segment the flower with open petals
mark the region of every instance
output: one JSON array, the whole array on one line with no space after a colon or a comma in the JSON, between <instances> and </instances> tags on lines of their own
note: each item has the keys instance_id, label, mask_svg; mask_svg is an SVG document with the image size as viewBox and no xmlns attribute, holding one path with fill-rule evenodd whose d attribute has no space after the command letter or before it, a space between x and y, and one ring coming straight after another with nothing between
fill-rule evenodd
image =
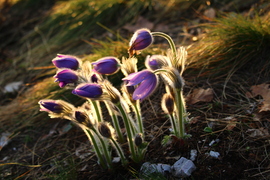
<instances>
[{"instance_id":1,"label":"flower with open petals","mask_svg":"<svg viewBox=\"0 0 270 180\"><path fill-rule=\"evenodd\" d=\"M151 45L153 41L153 37L150 31L150 30L144 28L136 31L133 35L130 41L129 46L128 53L129 51L130 56L133 56L135 54Z\"/></svg>"},{"instance_id":2,"label":"flower with open petals","mask_svg":"<svg viewBox=\"0 0 270 180\"><path fill-rule=\"evenodd\" d=\"M57 55L57 57L52 60L52 63L58 68L66 68L74 70L77 70L79 67L79 63L80 65L79 59L74 56L66 55Z\"/></svg>"},{"instance_id":3,"label":"flower with open petals","mask_svg":"<svg viewBox=\"0 0 270 180\"><path fill-rule=\"evenodd\" d=\"M119 60L117 58L113 57L106 57L102 58L98 60L97 61L92 63L93 67L93 70L98 73L100 74L104 74L109 75L116 73L119 69L120 65L119 67Z\"/></svg>"},{"instance_id":4,"label":"flower with open petals","mask_svg":"<svg viewBox=\"0 0 270 180\"><path fill-rule=\"evenodd\" d=\"M78 77L76 72L70 69L65 69L61 70L53 77L56 78L55 82L59 82L59 86L62 88L68 84L70 83L74 83L78 81Z\"/></svg>"},{"instance_id":5,"label":"flower with open petals","mask_svg":"<svg viewBox=\"0 0 270 180\"><path fill-rule=\"evenodd\" d=\"M139 85L135 90L132 97L133 97L134 100L136 100L140 99L141 101L143 100L152 94L156 88L158 84L158 78L156 74L149 70L145 70L138 72L130 74L130 75L122 79L125 81L129 81L128 82L127 86L134 86L139 84Z\"/></svg>"},{"instance_id":6,"label":"flower with open petals","mask_svg":"<svg viewBox=\"0 0 270 180\"><path fill-rule=\"evenodd\" d=\"M75 88L72 92L73 94L84 97L89 98L97 98L101 96L103 92L103 91L100 85L95 83L83 83L85 84L81 84Z\"/></svg>"}]
</instances>

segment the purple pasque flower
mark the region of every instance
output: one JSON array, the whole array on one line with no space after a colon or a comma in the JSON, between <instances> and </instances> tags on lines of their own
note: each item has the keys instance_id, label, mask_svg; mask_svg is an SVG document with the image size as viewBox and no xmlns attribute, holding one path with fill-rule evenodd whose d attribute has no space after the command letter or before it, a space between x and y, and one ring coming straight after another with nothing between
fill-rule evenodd
<instances>
[{"instance_id":1,"label":"purple pasque flower","mask_svg":"<svg viewBox=\"0 0 270 180\"><path fill-rule=\"evenodd\" d=\"M57 113L61 113L63 110L63 106L60 104L59 104L57 100L51 100L47 99L49 100L41 100L39 101L40 107L41 108L40 111L43 111Z\"/></svg>"},{"instance_id":2,"label":"purple pasque flower","mask_svg":"<svg viewBox=\"0 0 270 180\"><path fill-rule=\"evenodd\" d=\"M57 55L57 57L52 60L52 63L58 68L66 68L74 70L77 70L78 69L80 64L79 59L74 56L66 55L59 55L61 54Z\"/></svg>"},{"instance_id":3,"label":"purple pasque flower","mask_svg":"<svg viewBox=\"0 0 270 180\"><path fill-rule=\"evenodd\" d=\"M134 100L136 100L140 99L141 101L143 100L152 94L156 88L158 83L158 78L156 74L149 70L145 70L138 72L130 74L130 75L122 79L125 81L129 81L128 82L127 86L134 86L139 84L139 85L135 90L132 97L133 97Z\"/></svg>"},{"instance_id":4,"label":"purple pasque flower","mask_svg":"<svg viewBox=\"0 0 270 180\"><path fill-rule=\"evenodd\" d=\"M143 28L144 29L140 29L135 32L132 37L129 44L129 48L128 51L130 55L131 56L139 51L144 49L151 45L153 41L153 37L149 29Z\"/></svg>"},{"instance_id":5,"label":"purple pasque flower","mask_svg":"<svg viewBox=\"0 0 270 180\"><path fill-rule=\"evenodd\" d=\"M98 60L97 61L92 63L93 67L93 70L98 73L100 74L104 74L108 75L116 73L119 69L120 66L119 61L118 59L114 57L108 56L109 57L105 57Z\"/></svg>"},{"instance_id":6,"label":"purple pasque flower","mask_svg":"<svg viewBox=\"0 0 270 180\"><path fill-rule=\"evenodd\" d=\"M100 85L95 83L83 83L85 84L81 84L75 88L72 92L73 94L84 97L89 98L96 98L100 97L103 93L103 91Z\"/></svg>"},{"instance_id":7,"label":"purple pasque flower","mask_svg":"<svg viewBox=\"0 0 270 180\"><path fill-rule=\"evenodd\" d=\"M165 56L161 55L151 55L153 56L148 55L146 58L145 62L145 66L149 69L154 70L160 69L164 66L171 66L171 64L169 58Z\"/></svg>"},{"instance_id":8,"label":"purple pasque flower","mask_svg":"<svg viewBox=\"0 0 270 180\"><path fill-rule=\"evenodd\" d=\"M59 86L62 88L68 84L71 83L76 83L74 82L78 81L78 76L76 72L70 69L64 69L57 72L57 74L53 77L56 78L55 82L59 82Z\"/></svg>"}]
</instances>

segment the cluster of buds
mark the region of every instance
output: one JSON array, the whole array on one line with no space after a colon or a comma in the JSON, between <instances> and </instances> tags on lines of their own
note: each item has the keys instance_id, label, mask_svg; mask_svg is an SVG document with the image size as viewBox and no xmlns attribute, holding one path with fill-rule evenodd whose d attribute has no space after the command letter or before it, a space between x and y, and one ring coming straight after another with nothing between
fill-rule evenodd
<instances>
[{"instance_id":1,"label":"cluster of buds","mask_svg":"<svg viewBox=\"0 0 270 180\"><path fill-rule=\"evenodd\" d=\"M79 126L86 134L92 144L100 165L104 168L112 168L111 150L110 146L114 147L121 160L124 167L128 164L129 156L134 162L138 163L143 160L147 147L147 142L144 141L145 136L140 103L151 95L156 89L160 81L164 81L166 88L166 92L162 98L161 105L165 113L169 115L171 122L173 131L173 135L179 138L184 138L185 132L184 125L187 119L184 100L182 93L184 82L182 75L186 58L186 50L182 47L178 51L170 37L166 34L159 32L152 32L147 29L139 29L134 34L131 39L128 50L129 54L128 58L123 57L121 62L118 58L112 56L104 57L92 63L88 61L83 62L79 58L69 55L59 55L51 61L58 70L54 77L59 84L60 88L67 87L71 87L74 95L84 98L86 101L81 107L74 107L73 105L61 100L51 100L46 99L39 102L42 111L47 111L52 118L58 117L70 120ZM170 48L166 56L160 55L147 56L145 62L145 69L138 72L137 67L137 59L134 55L138 54L153 43L154 36L161 36L168 40ZM112 85L104 76L112 75L118 72L120 69L125 76L120 91ZM100 101L105 104L111 118L110 122L104 121ZM120 143L128 142L129 152L124 152ZM123 133L119 121L120 117L124 123L125 133ZM134 113L135 117L129 114Z\"/></svg>"}]
</instances>

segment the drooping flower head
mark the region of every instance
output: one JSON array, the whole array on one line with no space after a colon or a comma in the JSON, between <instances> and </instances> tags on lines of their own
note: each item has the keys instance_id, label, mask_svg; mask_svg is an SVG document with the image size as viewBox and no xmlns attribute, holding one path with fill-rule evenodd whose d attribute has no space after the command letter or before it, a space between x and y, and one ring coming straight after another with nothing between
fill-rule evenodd
<instances>
[{"instance_id":1,"label":"drooping flower head","mask_svg":"<svg viewBox=\"0 0 270 180\"><path fill-rule=\"evenodd\" d=\"M151 55L153 56L148 55L146 58L145 63L145 65L148 69L155 70L162 68L164 66L170 66L171 64L169 58L165 56L161 55Z\"/></svg>"},{"instance_id":2,"label":"drooping flower head","mask_svg":"<svg viewBox=\"0 0 270 180\"><path fill-rule=\"evenodd\" d=\"M75 110L73 116L75 120L79 123L84 125L90 128L92 128L94 123L92 122L92 118L90 118L90 114L88 114L86 110L82 108L79 108Z\"/></svg>"},{"instance_id":3,"label":"drooping flower head","mask_svg":"<svg viewBox=\"0 0 270 180\"><path fill-rule=\"evenodd\" d=\"M105 122L102 122L98 124L98 129L101 135L106 138L114 138L114 134L115 130L113 128L109 123Z\"/></svg>"},{"instance_id":4,"label":"drooping flower head","mask_svg":"<svg viewBox=\"0 0 270 180\"><path fill-rule=\"evenodd\" d=\"M77 110L74 112L74 116L76 120L80 123L84 123L88 121L89 117L88 116L84 111Z\"/></svg>"},{"instance_id":5,"label":"drooping flower head","mask_svg":"<svg viewBox=\"0 0 270 180\"><path fill-rule=\"evenodd\" d=\"M130 56L132 56L142 50L146 48L152 44L153 42L153 37L150 31L150 30L144 28L136 31L133 35L130 41L129 46L128 53L129 51Z\"/></svg>"},{"instance_id":6,"label":"drooping flower head","mask_svg":"<svg viewBox=\"0 0 270 180\"><path fill-rule=\"evenodd\" d=\"M43 100L39 101L39 103L41 108L40 111L52 112L57 113L61 113L63 110L63 108L59 103L58 104L56 100Z\"/></svg>"},{"instance_id":7,"label":"drooping flower head","mask_svg":"<svg viewBox=\"0 0 270 180\"><path fill-rule=\"evenodd\" d=\"M167 114L173 114L175 107L174 103L174 99L172 95L168 93L167 93L163 95L161 104L163 111Z\"/></svg>"},{"instance_id":8,"label":"drooping flower head","mask_svg":"<svg viewBox=\"0 0 270 180\"><path fill-rule=\"evenodd\" d=\"M52 63L58 68L66 68L74 70L77 70L78 69L80 64L80 60L77 57L68 55L60 55L60 54L52 60Z\"/></svg>"},{"instance_id":9,"label":"drooping flower head","mask_svg":"<svg viewBox=\"0 0 270 180\"><path fill-rule=\"evenodd\" d=\"M163 67L159 74L160 74L166 84L170 86L171 88L175 89L179 89L179 90L183 88L184 84L184 80L177 69L173 67L169 67L170 66L166 67ZM159 71L158 69L156 72Z\"/></svg>"},{"instance_id":10,"label":"drooping flower head","mask_svg":"<svg viewBox=\"0 0 270 180\"><path fill-rule=\"evenodd\" d=\"M139 84L139 85L135 90L132 97L133 97L134 100L139 100L140 98L141 102L143 100L152 94L156 88L158 84L158 78L156 74L149 70L144 70L139 72L131 74L123 79L123 80L128 82L127 86L134 86Z\"/></svg>"},{"instance_id":11,"label":"drooping flower head","mask_svg":"<svg viewBox=\"0 0 270 180\"><path fill-rule=\"evenodd\" d=\"M45 111L49 113L60 114L66 114L72 112L73 106L70 104L64 101L60 100L43 99L38 102L40 106L40 111Z\"/></svg>"},{"instance_id":12,"label":"drooping flower head","mask_svg":"<svg viewBox=\"0 0 270 180\"><path fill-rule=\"evenodd\" d=\"M53 77L56 78L55 82L59 82L59 85L62 89L65 86L70 83L74 83L78 81L78 76L76 72L70 69L65 69L58 71L57 74Z\"/></svg>"},{"instance_id":13,"label":"drooping flower head","mask_svg":"<svg viewBox=\"0 0 270 180\"><path fill-rule=\"evenodd\" d=\"M100 85L95 83L83 83L85 84L81 84L75 88L72 92L73 94L84 97L89 98L99 98L103 93L103 91Z\"/></svg>"},{"instance_id":14,"label":"drooping flower head","mask_svg":"<svg viewBox=\"0 0 270 180\"><path fill-rule=\"evenodd\" d=\"M104 79L102 82L102 87L104 88L104 92L106 92L107 96L110 100L112 102L115 104L119 103L121 98L121 94L118 89L113 86L107 79Z\"/></svg>"},{"instance_id":15,"label":"drooping flower head","mask_svg":"<svg viewBox=\"0 0 270 180\"><path fill-rule=\"evenodd\" d=\"M120 66L119 61L117 58L113 57L106 57L102 58L98 60L97 61L92 63L93 66L93 70L98 73L101 74L110 75L116 73L119 69Z\"/></svg>"}]
</instances>

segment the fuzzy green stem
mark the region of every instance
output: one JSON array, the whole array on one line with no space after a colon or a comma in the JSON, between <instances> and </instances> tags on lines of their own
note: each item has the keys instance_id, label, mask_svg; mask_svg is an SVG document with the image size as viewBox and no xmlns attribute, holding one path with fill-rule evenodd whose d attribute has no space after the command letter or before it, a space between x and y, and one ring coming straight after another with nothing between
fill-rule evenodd
<instances>
[{"instance_id":1,"label":"fuzzy green stem","mask_svg":"<svg viewBox=\"0 0 270 180\"><path fill-rule=\"evenodd\" d=\"M114 114L110 117L112 117L112 121L114 126L116 130L117 135L119 142L123 142L121 143L125 142L125 140L123 134L122 134L118 119L116 115Z\"/></svg>"},{"instance_id":2,"label":"fuzzy green stem","mask_svg":"<svg viewBox=\"0 0 270 180\"><path fill-rule=\"evenodd\" d=\"M98 137L100 141L105 155L107 162L107 163L110 169L112 167L112 163L111 156L110 157L109 152L108 145L107 147L105 143L104 139L105 140L99 133L95 128L92 128L92 129Z\"/></svg>"},{"instance_id":3,"label":"fuzzy green stem","mask_svg":"<svg viewBox=\"0 0 270 180\"><path fill-rule=\"evenodd\" d=\"M126 129L128 141L129 147L131 154L132 158L136 163L136 153L133 141L134 133L134 129L131 125L129 121L130 121L126 113L120 103L118 104L117 105L118 110L119 108L120 113L122 116Z\"/></svg>"},{"instance_id":4,"label":"fuzzy green stem","mask_svg":"<svg viewBox=\"0 0 270 180\"><path fill-rule=\"evenodd\" d=\"M115 128L116 132L119 142L124 143L122 142L126 142L125 141L124 137L121 131L121 129L117 116L113 111L111 107L108 103L109 102L105 102L105 104L108 110L112 120L114 128Z\"/></svg>"},{"instance_id":5,"label":"fuzzy green stem","mask_svg":"<svg viewBox=\"0 0 270 180\"><path fill-rule=\"evenodd\" d=\"M123 151L119 144L116 142L114 138L110 138L111 141L114 145L121 159L122 165L125 166L129 163L128 162L125 156L124 155Z\"/></svg>"},{"instance_id":6,"label":"fuzzy green stem","mask_svg":"<svg viewBox=\"0 0 270 180\"><path fill-rule=\"evenodd\" d=\"M137 123L139 128L139 132L144 136L144 130L141 114L139 108L140 110L140 106L139 101L136 101L136 104L133 104L135 111L137 119Z\"/></svg>"},{"instance_id":7,"label":"fuzzy green stem","mask_svg":"<svg viewBox=\"0 0 270 180\"><path fill-rule=\"evenodd\" d=\"M173 92L175 92L176 106L177 106L176 111L177 113L176 114L179 126L179 132L180 134L179 138L183 138L185 134L185 129L184 125L185 121L185 110L182 91L181 89L177 89Z\"/></svg>"},{"instance_id":8,"label":"fuzzy green stem","mask_svg":"<svg viewBox=\"0 0 270 180\"><path fill-rule=\"evenodd\" d=\"M174 42L170 36L162 32L152 32L151 34L154 36L159 36L165 38L168 42L170 46L170 47L172 50L175 56L176 59L176 47Z\"/></svg>"},{"instance_id":9,"label":"fuzzy green stem","mask_svg":"<svg viewBox=\"0 0 270 180\"><path fill-rule=\"evenodd\" d=\"M100 162L100 164L102 167L102 168L106 169L107 167L107 165L105 164L103 156L101 152L100 153L100 148L98 146L98 142L97 144L96 140L91 131L84 128L82 128L89 139L92 143L94 148L94 152L95 151L98 158Z\"/></svg>"},{"instance_id":10,"label":"fuzzy green stem","mask_svg":"<svg viewBox=\"0 0 270 180\"><path fill-rule=\"evenodd\" d=\"M180 136L179 131L176 124L176 120L173 115L174 114L169 114L170 121L172 125L175 136L179 137Z\"/></svg>"},{"instance_id":11,"label":"fuzzy green stem","mask_svg":"<svg viewBox=\"0 0 270 180\"><path fill-rule=\"evenodd\" d=\"M95 110L96 116L98 122L102 122L103 121L102 116L100 112L100 110L98 102L90 100L92 101L89 102L91 102Z\"/></svg>"}]
</instances>

